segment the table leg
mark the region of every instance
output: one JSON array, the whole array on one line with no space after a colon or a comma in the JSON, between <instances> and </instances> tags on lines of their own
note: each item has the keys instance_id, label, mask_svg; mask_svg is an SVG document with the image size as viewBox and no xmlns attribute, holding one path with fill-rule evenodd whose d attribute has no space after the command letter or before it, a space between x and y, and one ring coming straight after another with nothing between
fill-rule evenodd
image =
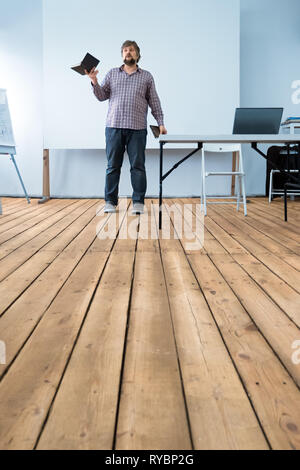
<instances>
[{"instance_id":1,"label":"table leg","mask_svg":"<svg viewBox=\"0 0 300 470\"><path fill-rule=\"evenodd\" d=\"M159 230L161 230L162 226L162 186L163 178L162 180L163 174L163 144L164 143L160 142L160 161L159 180Z\"/></svg>"},{"instance_id":2,"label":"table leg","mask_svg":"<svg viewBox=\"0 0 300 470\"><path fill-rule=\"evenodd\" d=\"M49 149L44 149L43 154L43 196L38 202L39 204L47 202L50 198L50 188L49 167Z\"/></svg>"},{"instance_id":3,"label":"table leg","mask_svg":"<svg viewBox=\"0 0 300 470\"><path fill-rule=\"evenodd\" d=\"M232 172L236 172L236 170L237 156L238 152L232 152ZM231 196L234 196L235 194L235 188L236 176L234 175L232 175L231 188Z\"/></svg>"}]
</instances>

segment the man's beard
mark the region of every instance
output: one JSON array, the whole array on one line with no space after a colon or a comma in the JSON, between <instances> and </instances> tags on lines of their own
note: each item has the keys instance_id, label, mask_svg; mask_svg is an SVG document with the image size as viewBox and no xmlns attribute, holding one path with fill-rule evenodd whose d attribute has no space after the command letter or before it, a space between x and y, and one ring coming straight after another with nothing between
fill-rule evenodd
<instances>
[{"instance_id":1,"label":"man's beard","mask_svg":"<svg viewBox=\"0 0 300 470\"><path fill-rule=\"evenodd\" d=\"M125 64L129 66L132 65L133 65L137 62L132 58L125 58L124 61Z\"/></svg>"}]
</instances>

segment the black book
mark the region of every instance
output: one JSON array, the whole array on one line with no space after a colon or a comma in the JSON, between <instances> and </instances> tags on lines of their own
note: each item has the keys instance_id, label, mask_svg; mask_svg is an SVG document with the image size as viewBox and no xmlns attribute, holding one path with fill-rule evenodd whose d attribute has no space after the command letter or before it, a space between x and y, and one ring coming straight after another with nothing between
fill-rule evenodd
<instances>
[{"instance_id":1,"label":"black book","mask_svg":"<svg viewBox=\"0 0 300 470\"><path fill-rule=\"evenodd\" d=\"M90 73L91 70L98 65L100 61L91 55L88 52L80 64L76 65L71 67L71 69L77 72L82 75L85 75L85 70Z\"/></svg>"},{"instance_id":2,"label":"black book","mask_svg":"<svg viewBox=\"0 0 300 470\"><path fill-rule=\"evenodd\" d=\"M150 127L152 131L155 138L159 138L160 134L160 131L159 126L150 125Z\"/></svg>"}]
</instances>

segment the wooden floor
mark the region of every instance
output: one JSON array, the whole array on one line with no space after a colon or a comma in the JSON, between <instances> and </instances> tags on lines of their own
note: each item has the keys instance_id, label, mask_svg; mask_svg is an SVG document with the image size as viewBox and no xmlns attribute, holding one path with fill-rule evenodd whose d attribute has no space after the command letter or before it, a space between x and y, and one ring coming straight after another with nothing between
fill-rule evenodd
<instances>
[{"instance_id":1,"label":"wooden floor","mask_svg":"<svg viewBox=\"0 0 300 470\"><path fill-rule=\"evenodd\" d=\"M265 198L250 198L247 217L230 205L210 205L205 220L204 247L191 248L190 242L195 229L198 199L165 200L163 227L171 220L176 225L176 217L185 203L187 224L182 239L175 239L173 226L170 240L156 237L157 200L147 200L147 209L154 208L151 231L148 215L133 216L122 207L117 218L119 233L113 236L115 216L103 215L103 200L52 200L41 206L34 199L29 206L25 200L4 197L0 228L0 344L6 347L6 364L0 365L0 449L300 449L300 229L300 200L288 203L289 223L283 222L283 200L275 199L270 206Z\"/></svg>"}]
</instances>

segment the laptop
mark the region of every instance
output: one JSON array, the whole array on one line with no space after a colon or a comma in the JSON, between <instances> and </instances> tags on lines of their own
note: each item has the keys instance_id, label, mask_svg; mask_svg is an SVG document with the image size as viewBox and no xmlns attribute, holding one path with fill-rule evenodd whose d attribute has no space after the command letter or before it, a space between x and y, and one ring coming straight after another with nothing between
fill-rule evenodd
<instances>
[{"instance_id":1,"label":"laptop","mask_svg":"<svg viewBox=\"0 0 300 470\"><path fill-rule=\"evenodd\" d=\"M236 108L233 130L233 134L278 134L282 117L283 112L283 108Z\"/></svg>"}]
</instances>

